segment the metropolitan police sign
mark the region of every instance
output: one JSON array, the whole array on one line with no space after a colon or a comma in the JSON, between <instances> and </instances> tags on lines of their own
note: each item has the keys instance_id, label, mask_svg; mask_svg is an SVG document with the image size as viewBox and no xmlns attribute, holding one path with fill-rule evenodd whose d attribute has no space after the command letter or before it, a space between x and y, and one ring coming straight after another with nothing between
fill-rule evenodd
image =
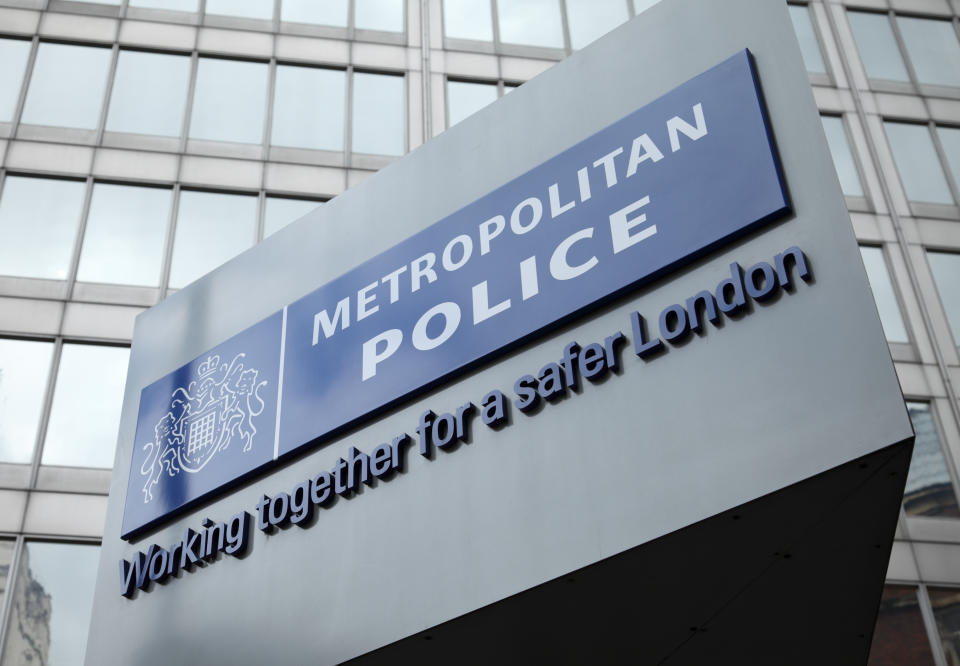
<instances>
[{"instance_id":1,"label":"metropolitan police sign","mask_svg":"<svg viewBox=\"0 0 960 666\"><path fill-rule=\"evenodd\" d=\"M308 445L324 440L371 414L680 265L790 210L750 52L743 51L290 305L143 389L123 523L126 537L209 494Z\"/></svg>"}]
</instances>

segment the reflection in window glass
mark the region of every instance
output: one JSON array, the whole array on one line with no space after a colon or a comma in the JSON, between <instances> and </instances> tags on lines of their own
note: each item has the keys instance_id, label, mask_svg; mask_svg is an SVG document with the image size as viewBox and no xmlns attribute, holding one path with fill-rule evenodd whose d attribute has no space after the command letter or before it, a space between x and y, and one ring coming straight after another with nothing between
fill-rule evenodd
<instances>
[{"instance_id":1,"label":"reflection in window glass","mask_svg":"<svg viewBox=\"0 0 960 666\"><path fill-rule=\"evenodd\" d=\"M955 344L960 345L960 255L952 253L928 251L927 256L936 287L955 340Z\"/></svg>"},{"instance_id":2,"label":"reflection in window glass","mask_svg":"<svg viewBox=\"0 0 960 666\"><path fill-rule=\"evenodd\" d=\"M942 204L952 204L953 200L932 140L928 126L887 121L884 125L900 178L908 199L912 201Z\"/></svg>"},{"instance_id":3,"label":"reflection in window glass","mask_svg":"<svg viewBox=\"0 0 960 666\"><path fill-rule=\"evenodd\" d=\"M23 111L22 122L31 124L89 129L97 129L111 55L111 49L48 43L40 43Z\"/></svg>"},{"instance_id":4,"label":"reflection in window glass","mask_svg":"<svg viewBox=\"0 0 960 666\"><path fill-rule=\"evenodd\" d=\"M108 468L113 466L129 352L128 348L75 344L63 344L61 357L41 462L45 465Z\"/></svg>"},{"instance_id":5,"label":"reflection in window glass","mask_svg":"<svg viewBox=\"0 0 960 666\"><path fill-rule=\"evenodd\" d=\"M0 122L12 122L16 108L31 45L28 40L20 40L0 39Z\"/></svg>"},{"instance_id":6,"label":"reflection in window glass","mask_svg":"<svg viewBox=\"0 0 960 666\"><path fill-rule=\"evenodd\" d=\"M169 283L171 288L181 288L199 278L251 246L255 239L258 202L255 196L185 191L181 192Z\"/></svg>"},{"instance_id":7,"label":"reflection in window glass","mask_svg":"<svg viewBox=\"0 0 960 666\"><path fill-rule=\"evenodd\" d=\"M287 225L319 207L322 203L317 201L277 197L267 197L265 202L264 227L263 237L266 238Z\"/></svg>"},{"instance_id":8,"label":"reflection in window glass","mask_svg":"<svg viewBox=\"0 0 960 666\"><path fill-rule=\"evenodd\" d=\"M826 73L826 69L815 31L811 19L808 7L803 6L789 5L789 11L793 26L801 48L802 57L808 72L819 73Z\"/></svg>"},{"instance_id":9,"label":"reflection in window glass","mask_svg":"<svg viewBox=\"0 0 960 666\"><path fill-rule=\"evenodd\" d=\"M952 177L954 183L960 192L960 128L937 127L937 131Z\"/></svg>"},{"instance_id":10,"label":"reflection in window glass","mask_svg":"<svg viewBox=\"0 0 960 666\"><path fill-rule=\"evenodd\" d=\"M355 28L362 29L396 32L403 32L404 5L402 0L354 0L355 6Z\"/></svg>"},{"instance_id":11,"label":"reflection in window glass","mask_svg":"<svg viewBox=\"0 0 960 666\"><path fill-rule=\"evenodd\" d=\"M572 49L580 49L602 36L628 19L627 5L622 0L566 0L567 13Z\"/></svg>"},{"instance_id":12,"label":"reflection in window glass","mask_svg":"<svg viewBox=\"0 0 960 666\"><path fill-rule=\"evenodd\" d=\"M40 417L53 345L46 342L15 340L0 338L0 462L22 464L31 462Z\"/></svg>"},{"instance_id":13,"label":"reflection in window glass","mask_svg":"<svg viewBox=\"0 0 960 666\"><path fill-rule=\"evenodd\" d=\"M822 123L833 160L842 188L843 193L848 196L863 196L863 190L853 157L850 148L842 119L834 116L821 116Z\"/></svg>"},{"instance_id":14,"label":"reflection in window glass","mask_svg":"<svg viewBox=\"0 0 960 666\"><path fill-rule=\"evenodd\" d=\"M18 567L2 662L4 666L13 665L80 664L85 650L99 555L99 546L28 541L24 545Z\"/></svg>"},{"instance_id":15,"label":"reflection in window glass","mask_svg":"<svg viewBox=\"0 0 960 666\"><path fill-rule=\"evenodd\" d=\"M919 82L947 86L960 86L960 42L951 22L942 20L934 20L906 17L898 17L897 21L910 60Z\"/></svg>"},{"instance_id":16,"label":"reflection in window glass","mask_svg":"<svg viewBox=\"0 0 960 666\"><path fill-rule=\"evenodd\" d=\"M498 0L498 21L501 41L507 43L546 47L564 48L559 0Z\"/></svg>"},{"instance_id":17,"label":"reflection in window glass","mask_svg":"<svg viewBox=\"0 0 960 666\"><path fill-rule=\"evenodd\" d=\"M14 544L13 540L4 539L0 539L0 606L2 606L5 593L9 587L8 582L8 574L12 559Z\"/></svg>"},{"instance_id":18,"label":"reflection in window glass","mask_svg":"<svg viewBox=\"0 0 960 666\"><path fill-rule=\"evenodd\" d=\"M281 17L282 21L307 23L341 27L347 27L348 9L348 0L325 0L321 2L314 0L282 0Z\"/></svg>"},{"instance_id":19,"label":"reflection in window glass","mask_svg":"<svg viewBox=\"0 0 960 666\"><path fill-rule=\"evenodd\" d=\"M346 73L338 70L279 65L276 71L274 110L271 140L272 145L339 151L344 150L344 105Z\"/></svg>"},{"instance_id":20,"label":"reflection in window glass","mask_svg":"<svg viewBox=\"0 0 960 666\"><path fill-rule=\"evenodd\" d=\"M883 592L876 623L867 666L933 666L934 660L920 610L915 587L910 586L885 585Z\"/></svg>"},{"instance_id":21,"label":"reflection in window glass","mask_svg":"<svg viewBox=\"0 0 960 666\"><path fill-rule=\"evenodd\" d=\"M190 72L190 58L185 56L129 51L121 51L119 55L106 125L106 129L111 131L172 136L180 136Z\"/></svg>"},{"instance_id":22,"label":"reflection in window glass","mask_svg":"<svg viewBox=\"0 0 960 666\"><path fill-rule=\"evenodd\" d=\"M158 286L172 192L166 189L106 184L99 183L94 186L81 254L77 280L87 282L110 283L149 286Z\"/></svg>"},{"instance_id":23,"label":"reflection in window glass","mask_svg":"<svg viewBox=\"0 0 960 666\"><path fill-rule=\"evenodd\" d=\"M496 84L475 83L471 82L447 81L447 88L448 127L452 126L496 100L498 95Z\"/></svg>"},{"instance_id":24,"label":"reflection in window glass","mask_svg":"<svg viewBox=\"0 0 960 666\"><path fill-rule=\"evenodd\" d=\"M929 587L928 591L946 661L949 666L960 666L960 588L939 588Z\"/></svg>"},{"instance_id":25,"label":"reflection in window glass","mask_svg":"<svg viewBox=\"0 0 960 666\"><path fill-rule=\"evenodd\" d=\"M261 144L265 109L268 69L267 64L209 58L200 58L198 66L190 129L190 137L200 139Z\"/></svg>"},{"instance_id":26,"label":"reflection in window glass","mask_svg":"<svg viewBox=\"0 0 960 666\"><path fill-rule=\"evenodd\" d=\"M904 494L904 510L909 515L951 517L955 518L960 517L956 496L940 443L930 406L928 403L908 402L907 407L916 436L915 443Z\"/></svg>"},{"instance_id":27,"label":"reflection in window glass","mask_svg":"<svg viewBox=\"0 0 960 666\"><path fill-rule=\"evenodd\" d=\"M273 20L273 0L206 0L205 10L207 14L215 14L267 20Z\"/></svg>"},{"instance_id":28,"label":"reflection in window glass","mask_svg":"<svg viewBox=\"0 0 960 666\"><path fill-rule=\"evenodd\" d=\"M487 41L492 41L493 37L490 0L444 0L443 7L443 15L444 33L446 37L458 39L467 39Z\"/></svg>"},{"instance_id":29,"label":"reflection in window glass","mask_svg":"<svg viewBox=\"0 0 960 666\"><path fill-rule=\"evenodd\" d=\"M66 279L77 233L85 187L84 182L50 179L7 176L0 199L0 275L13 275L38 278Z\"/></svg>"},{"instance_id":30,"label":"reflection in window glass","mask_svg":"<svg viewBox=\"0 0 960 666\"><path fill-rule=\"evenodd\" d=\"M905 342L909 341L883 254L882 249L875 247L860 247L860 251L887 340L891 342Z\"/></svg>"},{"instance_id":31,"label":"reflection in window glass","mask_svg":"<svg viewBox=\"0 0 960 666\"><path fill-rule=\"evenodd\" d=\"M401 76L395 76L361 73L355 73L353 78L352 139L352 151L359 153L390 155L400 155L404 153L405 140L404 85L405 79Z\"/></svg>"},{"instance_id":32,"label":"reflection in window glass","mask_svg":"<svg viewBox=\"0 0 960 666\"><path fill-rule=\"evenodd\" d=\"M134 7L143 7L190 12L196 12L198 8L198 0L129 0L129 6Z\"/></svg>"},{"instance_id":33,"label":"reflection in window glass","mask_svg":"<svg viewBox=\"0 0 960 666\"><path fill-rule=\"evenodd\" d=\"M867 76L871 78L908 82L908 75L887 15L852 11L847 15Z\"/></svg>"}]
</instances>

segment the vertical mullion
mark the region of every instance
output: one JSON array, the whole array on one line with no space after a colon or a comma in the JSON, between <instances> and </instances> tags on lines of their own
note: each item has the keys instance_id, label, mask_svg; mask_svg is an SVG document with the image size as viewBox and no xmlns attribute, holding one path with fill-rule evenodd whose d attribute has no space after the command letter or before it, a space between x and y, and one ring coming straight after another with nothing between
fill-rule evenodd
<instances>
[{"instance_id":1,"label":"vertical mullion","mask_svg":"<svg viewBox=\"0 0 960 666\"><path fill-rule=\"evenodd\" d=\"M35 487L44 448L46 435L62 357L63 340L62 333L62 317L61 319L61 332L55 340L45 392L31 465L29 484L31 491Z\"/></svg>"},{"instance_id":2,"label":"vertical mullion","mask_svg":"<svg viewBox=\"0 0 960 666\"><path fill-rule=\"evenodd\" d=\"M942 643L930 600L925 584L920 584L917 588L917 593L919 605L923 622L928 634L928 638L935 662L937 666L948 666Z\"/></svg>"},{"instance_id":3,"label":"vertical mullion","mask_svg":"<svg viewBox=\"0 0 960 666\"><path fill-rule=\"evenodd\" d=\"M9 620L18 581L18 571L24 545L24 539L21 533L14 539L14 547L8 572L3 599L0 605L0 656L4 655L4 650L7 637ZM20 531L22 531L22 517Z\"/></svg>"},{"instance_id":4,"label":"vertical mullion","mask_svg":"<svg viewBox=\"0 0 960 666\"><path fill-rule=\"evenodd\" d=\"M564 47L563 45L564 52L568 55L572 53L572 41L570 33L568 15L567 13L566 0L555 0L558 1L561 14L561 19Z\"/></svg>"},{"instance_id":5,"label":"vertical mullion","mask_svg":"<svg viewBox=\"0 0 960 666\"><path fill-rule=\"evenodd\" d=\"M86 227L90 209L94 184L94 179L92 175L88 175L85 182L85 189L84 196L79 217L77 229L72 251L66 279L67 285L67 296L68 300L72 300L73 296Z\"/></svg>"},{"instance_id":6,"label":"vertical mullion","mask_svg":"<svg viewBox=\"0 0 960 666\"><path fill-rule=\"evenodd\" d=\"M262 131L261 156L261 160L266 161L270 153L270 144L272 133L273 117L275 96L276 80L276 75L278 66L275 53L268 62L268 72L267 91L263 126ZM261 188L262 190L265 169L261 169Z\"/></svg>"},{"instance_id":7,"label":"vertical mullion","mask_svg":"<svg viewBox=\"0 0 960 666\"><path fill-rule=\"evenodd\" d=\"M913 88L916 95L920 96L920 85L918 77L914 68L905 43L900 32L896 15L893 10L888 12L888 17L894 37L901 54L902 58ZM928 112L929 108L924 104Z\"/></svg>"},{"instance_id":8,"label":"vertical mullion","mask_svg":"<svg viewBox=\"0 0 960 666\"><path fill-rule=\"evenodd\" d=\"M11 124L10 131L10 138L13 139L18 133L19 126L22 120L22 115L29 86L31 82L40 44L39 35L34 35L31 41L31 47L25 69L20 91Z\"/></svg>"},{"instance_id":9,"label":"vertical mullion","mask_svg":"<svg viewBox=\"0 0 960 666\"><path fill-rule=\"evenodd\" d=\"M119 46L116 40L111 47L111 58L107 74L107 79L101 104L101 109L96 132L95 145L99 147L102 143L105 130L105 125L109 110L109 105L111 100L119 56Z\"/></svg>"},{"instance_id":10,"label":"vertical mullion","mask_svg":"<svg viewBox=\"0 0 960 666\"><path fill-rule=\"evenodd\" d=\"M350 51L350 61L347 67L346 73L345 96L344 102L345 106L344 131L344 167L349 169L352 165L352 157L353 151L352 147L353 135L353 88L354 70L352 62L352 45Z\"/></svg>"},{"instance_id":11,"label":"vertical mullion","mask_svg":"<svg viewBox=\"0 0 960 666\"><path fill-rule=\"evenodd\" d=\"M935 120L928 120L928 131L930 132L934 147L941 164L941 168L947 182L948 188L954 200L956 206L960 206L960 190L954 177L945 151L941 143L939 134ZM959 180L960 174L956 174Z\"/></svg>"},{"instance_id":12,"label":"vertical mullion","mask_svg":"<svg viewBox=\"0 0 960 666\"><path fill-rule=\"evenodd\" d=\"M177 182L174 185L171 196L170 213L169 211L167 232L164 245L164 255L162 259L159 287L160 299L164 299L168 295L169 289L168 285L172 261L172 256L179 210L181 189L178 176Z\"/></svg>"}]
</instances>

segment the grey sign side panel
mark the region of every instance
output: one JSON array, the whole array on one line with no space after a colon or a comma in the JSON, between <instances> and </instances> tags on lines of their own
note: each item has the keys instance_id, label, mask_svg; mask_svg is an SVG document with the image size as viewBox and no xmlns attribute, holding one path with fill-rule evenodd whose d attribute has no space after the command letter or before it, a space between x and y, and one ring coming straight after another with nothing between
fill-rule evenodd
<instances>
[{"instance_id":1,"label":"grey sign side panel","mask_svg":"<svg viewBox=\"0 0 960 666\"><path fill-rule=\"evenodd\" d=\"M135 330L87 655L87 664L261 663L331 663L348 659L600 560L909 437L911 430L785 6L766 0L666 0L632 21L140 317ZM129 545L119 538L140 388L288 303L744 48L753 52L796 216L706 257L680 271L432 392L425 394L290 464L184 515ZM242 560L228 558L129 600L120 597L117 562L154 542L168 546L207 516L222 520L329 467L353 445L365 450L413 428L424 409L449 411L495 387L508 393L517 377L558 359L567 341L594 342L619 329L629 334L629 312L636 310L653 319L662 308L719 283L731 262L767 261L792 244L805 249L816 281L647 364L625 352L624 372L529 417L514 411L512 426L496 432L478 425L471 443L430 462L412 454L405 474L321 512L314 526L268 536L254 530L251 552Z\"/></svg>"}]
</instances>

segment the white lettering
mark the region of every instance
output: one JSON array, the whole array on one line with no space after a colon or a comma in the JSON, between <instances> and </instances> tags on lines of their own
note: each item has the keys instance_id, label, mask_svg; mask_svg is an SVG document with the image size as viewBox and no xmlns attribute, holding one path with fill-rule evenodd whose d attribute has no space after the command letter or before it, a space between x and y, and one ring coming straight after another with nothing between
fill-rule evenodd
<instances>
[{"instance_id":1,"label":"white lettering","mask_svg":"<svg viewBox=\"0 0 960 666\"><path fill-rule=\"evenodd\" d=\"M649 160L656 162L663 158L663 154L646 133L634 139L630 153L626 175L628 177L632 176L636 173L638 165L644 161ZM639 153L642 148L643 154Z\"/></svg>"},{"instance_id":2,"label":"white lettering","mask_svg":"<svg viewBox=\"0 0 960 666\"><path fill-rule=\"evenodd\" d=\"M399 275L407 270L407 266L403 266L385 276L381 279L381 283L388 282L390 291L390 303L395 303L399 298Z\"/></svg>"},{"instance_id":3,"label":"white lettering","mask_svg":"<svg viewBox=\"0 0 960 666\"><path fill-rule=\"evenodd\" d=\"M422 277L427 277L428 284L436 281L437 277L436 272L432 269L436 261L436 256L433 252L429 252L419 258L411 262L411 292L419 291L421 284Z\"/></svg>"},{"instance_id":4,"label":"white lettering","mask_svg":"<svg viewBox=\"0 0 960 666\"><path fill-rule=\"evenodd\" d=\"M468 261L472 254L473 246L471 237L465 234L461 234L456 237L446 244L441 259L444 270L454 271L461 267ZM452 258L453 250L451 249L458 244L462 246L462 258L455 263Z\"/></svg>"},{"instance_id":5,"label":"white lettering","mask_svg":"<svg viewBox=\"0 0 960 666\"><path fill-rule=\"evenodd\" d=\"M584 168L579 169L577 173L580 196L580 201L585 202L591 198L591 193L588 168L584 167Z\"/></svg>"},{"instance_id":6,"label":"white lettering","mask_svg":"<svg viewBox=\"0 0 960 666\"><path fill-rule=\"evenodd\" d=\"M357 313L356 320L359 321L375 313L379 310L379 306L375 305L371 308L367 310L367 305L373 302L376 298L376 294L369 294L369 292L376 288L380 282L374 282L359 290L357 294Z\"/></svg>"},{"instance_id":7,"label":"white lettering","mask_svg":"<svg viewBox=\"0 0 960 666\"><path fill-rule=\"evenodd\" d=\"M606 180L606 184L608 188L617 184L617 177L615 167L614 158L623 152L623 148L620 147L615 150L600 158L593 163L593 167L603 166Z\"/></svg>"},{"instance_id":8,"label":"white lettering","mask_svg":"<svg viewBox=\"0 0 960 666\"><path fill-rule=\"evenodd\" d=\"M484 222L479 225L480 255L484 255L490 251L490 241L501 234L505 228L506 221L503 215L498 215Z\"/></svg>"},{"instance_id":9,"label":"white lettering","mask_svg":"<svg viewBox=\"0 0 960 666\"><path fill-rule=\"evenodd\" d=\"M314 315L312 345L315 346L319 343L319 334L321 327L325 338L329 338L335 333L338 323L342 330L349 326L349 296L338 302L335 310L332 322L326 309Z\"/></svg>"},{"instance_id":10,"label":"white lettering","mask_svg":"<svg viewBox=\"0 0 960 666\"><path fill-rule=\"evenodd\" d=\"M555 218L575 206L575 200L571 200L567 203L562 205L560 204L558 183L555 183L549 186L549 198L551 218Z\"/></svg>"},{"instance_id":11,"label":"white lettering","mask_svg":"<svg viewBox=\"0 0 960 666\"><path fill-rule=\"evenodd\" d=\"M671 148L672 152L676 152L680 149L679 136L680 132L692 140L696 140L706 135L707 131L701 103L697 103L693 108L696 126L692 126L678 116L675 116L667 121L668 130Z\"/></svg>"},{"instance_id":12,"label":"white lettering","mask_svg":"<svg viewBox=\"0 0 960 666\"><path fill-rule=\"evenodd\" d=\"M542 218L542 204L538 198L534 197L530 197L519 203L514 209L511 215L510 223L512 231L519 236L533 230ZM532 216L530 222L525 225L521 224L521 213L523 209L528 207L532 210Z\"/></svg>"},{"instance_id":13,"label":"white lettering","mask_svg":"<svg viewBox=\"0 0 960 666\"><path fill-rule=\"evenodd\" d=\"M444 343L456 330L460 322L461 314L459 306L453 302L443 302L426 311L415 324L412 335L412 341L415 348L422 351L430 350ZM429 323L436 316L444 316L444 328L436 338L430 338L427 333L427 327Z\"/></svg>"},{"instance_id":14,"label":"white lettering","mask_svg":"<svg viewBox=\"0 0 960 666\"><path fill-rule=\"evenodd\" d=\"M362 346L362 382L376 375L377 365L397 351L403 338L402 332L398 329L390 329L367 341ZM383 350L378 352L377 348L381 342L385 343Z\"/></svg>"},{"instance_id":15,"label":"white lettering","mask_svg":"<svg viewBox=\"0 0 960 666\"><path fill-rule=\"evenodd\" d=\"M580 240L593 237L593 227L580 230L563 240L554 251L550 261L550 273L556 280L568 280L579 276L591 269L599 262L595 255L579 266L571 266L567 260L567 254L571 246Z\"/></svg>"},{"instance_id":16,"label":"white lettering","mask_svg":"<svg viewBox=\"0 0 960 666\"><path fill-rule=\"evenodd\" d=\"M509 298L495 305L491 308L489 305L488 284L486 280L472 287L473 313L473 323L475 325L510 308L512 303Z\"/></svg>"},{"instance_id":17,"label":"white lettering","mask_svg":"<svg viewBox=\"0 0 960 666\"><path fill-rule=\"evenodd\" d=\"M618 253L627 248L657 233L657 225L652 225L631 236L630 230L646 221L646 215L642 213L634 218L628 219L629 214L650 203L650 196L646 196L613 213L609 217L614 254Z\"/></svg>"},{"instance_id":18,"label":"white lettering","mask_svg":"<svg viewBox=\"0 0 960 666\"><path fill-rule=\"evenodd\" d=\"M539 288L537 271L536 256L531 256L520 263L522 299L526 300L538 294Z\"/></svg>"}]
</instances>

